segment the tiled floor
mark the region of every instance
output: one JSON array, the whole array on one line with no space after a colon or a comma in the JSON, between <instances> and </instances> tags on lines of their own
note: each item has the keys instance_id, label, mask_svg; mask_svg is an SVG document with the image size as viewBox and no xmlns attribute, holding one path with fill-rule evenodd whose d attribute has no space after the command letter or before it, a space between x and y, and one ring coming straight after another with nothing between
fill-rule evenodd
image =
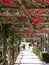
<instances>
[{"instance_id":1,"label":"tiled floor","mask_svg":"<svg viewBox=\"0 0 49 65\"><path fill-rule=\"evenodd\" d=\"M20 53L14 65L49 65L49 64L47 64L39 59L38 56L31 51L27 50L22 50L24 51L20 51Z\"/></svg>"}]
</instances>

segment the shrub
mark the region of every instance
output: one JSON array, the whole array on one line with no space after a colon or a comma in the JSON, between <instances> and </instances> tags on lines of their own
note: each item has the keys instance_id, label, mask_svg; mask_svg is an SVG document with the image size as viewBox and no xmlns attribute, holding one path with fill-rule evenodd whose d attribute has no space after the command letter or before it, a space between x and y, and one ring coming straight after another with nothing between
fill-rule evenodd
<instances>
[{"instance_id":1,"label":"shrub","mask_svg":"<svg viewBox=\"0 0 49 65\"><path fill-rule=\"evenodd\" d=\"M49 53L47 52L42 51L38 48L33 48L33 52L39 56L39 58L47 63L49 63Z\"/></svg>"},{"instance_id":2,"label":"shrub","mask_svg":"<svg viewBox=\"0 0 49 65\"><path fill-rule=\"evenodd\" d=\"M49 63L49 53L43 53L43 60L47 63Z\"/></svg>"},{"instance_id":3,"label":"shrub","mask_svg":"<svg viewBox=\"0 0 49 65\"><path fill-rule=\"evenodd\" d=\"M43 53L46 53L42 51L40 51L39 55L40 59L43 59Z\"/></svg>"},{"instance_id":4,"label":"shrub","mask_svg":"<svg viewBox=\"0 0 49 65\"><path fill-rule=\"evenodd\" d=\"M0 63L4 61L4 59L2 58L0 58Z\"/></svg>"},{"instance_id":5,"label":"shrub","mask_svg":"<svg viewBox=\"0 0 49 65\"><path fill-rule=\"evenodd\" d=\"M38 48L33 48L33 52L38 55L39 55L40 49Z\"/></svg>"},{"instance_id":6,"label":"shrub","mask_svg":"<svg viewBox=\"0 0 49 65\"><path fill-rule=\"evenodd\" d=\"M39 54L39 58L47 63L49 63L49 53L47 52L41 51Z\"/></svg>"}]
</instances>

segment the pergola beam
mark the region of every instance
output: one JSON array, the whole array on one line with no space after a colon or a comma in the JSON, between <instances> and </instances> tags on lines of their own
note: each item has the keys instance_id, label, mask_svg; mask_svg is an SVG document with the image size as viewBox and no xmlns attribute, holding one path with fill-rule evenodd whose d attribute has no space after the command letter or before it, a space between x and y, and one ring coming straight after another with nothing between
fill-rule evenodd
<instances>
[{"instance_id":1,"label":"pergola beam","mask_svg":"<svg viewBox=\"0 0 49 65\"><path fill-rule=\"evenodd\" d=\"M5 23L15 24L19 24L19 23L15 21L16 22L8 21L10 22L6 21L7 22L3 21L0 21L0 24L4 23L7 24ZM40 24L45 24L43 25L48 24L49 26L49 22L45 22L47 23L37 23ZM34 24L33 22L32 24Z\"/></svg>"},{"instance_id":2,"label":"pergola beam","mask_svg":"<svg viewBox=\"0 0 49 65\"><path fill-rule=\"evenodd\" d=\"M5 14L0 14L0 17L6 17L7 16L12 17L16 17L18 16L16 14L12 14L8 13L10 14L7 14L3 15ZM32 16L29 15L29 17L36 16L49 16L49 14L32 14ZM18 15L20 17L22 15ZM26 18L28 15L27 13Z\"/></svg>"}]
</instances>

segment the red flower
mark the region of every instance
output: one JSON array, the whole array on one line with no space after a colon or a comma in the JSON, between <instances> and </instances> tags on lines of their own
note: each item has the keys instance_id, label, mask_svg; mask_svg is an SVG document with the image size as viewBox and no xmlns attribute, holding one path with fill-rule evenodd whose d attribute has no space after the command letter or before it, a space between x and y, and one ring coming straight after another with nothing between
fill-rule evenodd
<instances>
[{"instance_id":1,"label":"red flower","mask_svg":"<svg viewBox=\"0 0 49 65\"><path fill-rule=\"evenodd\" d=\"M49 0L46 0L46 2L49 2Z\"/></svg>"},{"instance_id":2,"label":"red flower","mask_svg":"<svg viewBox=\"0 0 49 65\"><path fill-rule=\"evenodd\" d=\"M38 0L33 0L36 2Z\"/></svg>"},{"instance_id":3,"label":"red flower","mask_svg":"<svg viewBox=\"0 0 49 65\"><path fill-rule=\"evenodd\" d=\"M2 0L0 0L0 3L2 3Z\"/></svg>"},{"instance_id":4,"label":"red flower","mask_svg":"<svg viewBox=\"0 0 49 65\"><path fill-rule=\"evenodd\" d=\"M36 9L28 9L29 14L30 13L35 12L38 10Z\"/></svg>"},{"instance_id":5,"label":"red flower","mask_svg":"<svg viewBox=\"0 0 49 65\"><path fill-rule=\"evenodd\" d=\"M49 3L46 3L47 8L49 5Z\"/></svg>"},{"instance_id":6,"label":"red flower","mask_svg":"<svg viewBox=\"0 0 49 65\"><path fill-rule=\"evenodd\" d=\"M11 0L8 0L3 3L5 4L11 4Z\"/></svg>"},{"instance_id":7,"label":"red flower","mask_svg":"<svg viewBox=\"0 0 49 65\"><path fill-rule=\"evenodd\" d=\"M39 20L39 18L35 18L37 17L33 18L33 22L34 24L38 24Z\"/></svg>"},{"instance_id":8,"label":"red flower","mask_svg":"<svg viewBox=\"0 0 49 65\"><path fill-rule=\"evenodd\" d=\"M33 9L28 9L28 12L31 13L33 12Z\"/></svg>"},{"instance_id":9,"label":"red flower","mask_svg":"<svg viewBox=\"0 0 49 65\"><path fill-rule=\"evenodd\" d=\"M36 12L37 10L38 9L33 9L33 12Z\"/></svg>"},{"instance_id":10,"label":"red flower","mask_svg":"<svg viewBox=\"0 0 49 65\"><path fill-rule=\"evenodd\" d=\"M40 33L41 31L42 30L38 30L37 33Z\"/></svg>"},{"instance_id":11,"label":"red flower","mask_svg":"<svg viewBox=\"0 0 49 65\"><path fill-rule=\"evenodd\" d=\"M33 28L31 27L29 27L28 31L31 33L33 30Z\"/></svg>"},{"instance_id":12,"label":"red flower","mask_svg":"<svg viewBox=\"0 0 49 65\"><path fill-rule=\"evenodd\" d=\"M43 11L42 9L38 9L38 13L40 14L44 12Z\"/></svg>"}]
</instances>

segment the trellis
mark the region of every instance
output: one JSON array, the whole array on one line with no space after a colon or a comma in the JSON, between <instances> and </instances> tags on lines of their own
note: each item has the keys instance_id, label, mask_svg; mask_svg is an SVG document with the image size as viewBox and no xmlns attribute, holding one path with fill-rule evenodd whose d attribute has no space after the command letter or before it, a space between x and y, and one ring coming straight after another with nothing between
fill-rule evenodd
<instances>
[{"instance_id":1,"label":"trellis","mask_svg":"<svg viewBox=\"0 0 49 65\"><path fill-rule=\"evenodd\" d=\"M24 30L26 29L24 28L29 28L30 26L35 28L34 29L36 29L36 26L40 24L45 25L45 24L49 25L49 22L44 22L46 23L41 22L34 26L34 23L31 22L33 22L33 18L34 16L38 16L43 17L41 16L48 17L49 17L49 14L45 13L47 14L44 13L39 15L38 13L34 13L36 14L32 13L34 14L28 12L27 10L28 8L32 8L41 9L39 8L43 9L47 9L49 5L47 7L46 4L48 3L44 2L41 1L41 3L40 1L41 5L36 7L35 6L33 3L36 3L32 1L32 5L31 4L29 1L29 5L25 3L28 3L25 1L19 0L15 0L11 2L13 3L12 4L4 5L4 0L0 7L1 8L0 17L0 25L1 29L0 27L1 31L1 35L0 40L2 42L0 42L2 45L0 46L4 48L2 48L3 52L2 50L1 55L4 55L0 58L4 57L3 58L1 62L2 62L2 65L14 65L14 63L16 59L19 52L18 48L19 50L19 46L21 43L21 37L27 37L24 35L25 34L26 34ZM31 37L33 35L31 34L37 31L35 30L31 33L27 33L30 34L28 36ZM13 13L10 12L11 10L12 12ZM23 29L22 30L22 31L19 30ZM32 6L33 4L33 7L30 6ZM43 8L42 6L43 4ZM23 13L23 17L22 15ZM23 35L22 33L24 33ZM19 44L18 42L19 40Z\"/></svg>"}]
</instances>

